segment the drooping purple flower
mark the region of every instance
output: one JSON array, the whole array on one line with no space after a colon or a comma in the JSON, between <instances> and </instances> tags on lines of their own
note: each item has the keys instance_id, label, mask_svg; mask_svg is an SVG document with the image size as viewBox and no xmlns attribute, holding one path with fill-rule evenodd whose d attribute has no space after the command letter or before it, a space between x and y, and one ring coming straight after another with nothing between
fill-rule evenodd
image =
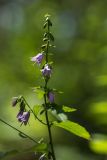
<instances>
[{"instance_id":1,"label":"drooping purple flower","mask_svg":"<svg viewBox=\"0 0 107 160\"><path fill-rule=\"evenodd\" d=\"M39 65L40 65L43 59L44 55L43 53L40 53L35 56L31 58L31 61L37 63Z\"/></svg>"},{"instance_id":2,"label":"drooping purple flower","mask_svg":"<svg viewBox=\"0 0 107 160\"><path fill-rule=\"evenodd\" d=\"M54 97L55 99L54 94L54 93L50 91L49 90L47 97L48 95L48 98L50 103L54 103Z\"/></svg>"},{"instance_id":3,"label":"drooping purple flower","mask_svg":"<svg viewBox=\"0 0 107 160\"><path fill-rule=\"evenodd\" d=\"M23 111L19 111L19 113L17 115L18 121L21 122L21 118L23 114Z\"/></svg>"},{"instance_id":4,"label":"drooping purple flower","mask_svg":"<svg viewBox=\"0 0 107 160\"><path fill-rule=\"evenodd\" d=\"M41 71L44 77L50 77L52 72L52 71L51 67L47 64L46 63L44 67Z\"/></svg>"},{"instance_id":5,"label":"drooping purple flower","mask_svg":"<svg viewBox=\"0 0 107 160\"><path fill-rule=\"evenodd\" d=\"M15 107L18 102L18 97L13 97L12 100L12 106Z\"/></svg>"},{"instance_id":6,"label":"drooping purple flower","mask_svg":"<svg viewBox=\"0 0 107 160\"><path fill-rule=\"evenodd\" d=\"M22 112L24 113L19 112L19 115L18 113L17 117L20 123L21 122L25 124L23 125L27 125L28 121L30 117L30 112Z\"/></svg>"}]
</instances>

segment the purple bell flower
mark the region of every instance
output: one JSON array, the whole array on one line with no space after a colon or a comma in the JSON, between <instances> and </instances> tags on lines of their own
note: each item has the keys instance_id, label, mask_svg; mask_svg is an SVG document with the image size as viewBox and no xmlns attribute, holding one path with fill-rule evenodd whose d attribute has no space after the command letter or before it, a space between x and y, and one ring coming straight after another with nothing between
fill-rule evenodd
<instances>
[{"instance_id":1,"label":"purple bell flower","mask_svg":"<svg viewBox=\"0 0 107 160\"><path fill-rule=\"evenodd\" d=\"M49 91L47 96L50 103L54 103L54 100L55 96L54 98L54 93L50 91L50 93Z\"/></svg>"},{"instance_id":2,"label":"purple bell flower","mask_svg":"<svg viewBox=\"0 0 107 160\"><path fill-rule=\"evenodd\" d=\"M43 59L44 55L43 53L40 53L35 56L31 58L31 61L37 63L39 65L40 65Z\"/></svg>"},{"instance_id":3,"label":"purple bell flower","mask_svg":"<svg viewBox=\"0 0 107 160\"><path fill-rule=\"evenodd\" d=\"M52 71L49 65L47 64L46 63L44 67L41 71L44 77L50 77L52 72Z\"/></svg>"},{"instance_id":4,"label":"purple bell flower","mask_svg":"<svg viewBox=\"0 0 107 160\"><path fill-rule=\"evenodd\" d=\"M18 121L21 122L21 118L23 114L23 111L19 111L19 113L17 115Z\"/></svg>"},{"instance_id":5,"label":"purple bell flower","mask_svg":"<svg viewBox=\"0 0 107 160\"><path fill-rule=\"evenodd\" d=\"M19 122L21 122L25 124L23 125L27 125L28 121L30 117L30 112L22 112L24 113L20 112L19 112L17 116Z\"/></svg>"}]
</instances>

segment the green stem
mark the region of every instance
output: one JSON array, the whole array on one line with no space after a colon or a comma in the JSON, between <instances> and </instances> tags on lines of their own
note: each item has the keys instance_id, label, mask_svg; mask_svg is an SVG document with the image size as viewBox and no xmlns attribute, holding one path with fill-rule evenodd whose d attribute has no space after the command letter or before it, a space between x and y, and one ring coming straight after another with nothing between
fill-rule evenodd
<instances>
[{"instance_id":1,"label":"green stem","mask_svg":"<svg viewBox=\"0 0 107 160\"><path fill-rule=\"evenodd\" d=\"M54 160L56 160L54 149L53 144L52 135L51 130L51 126L49 120L47 106L47 90L48 90L47 86L49 78L46 77L45 80L44 89L45 93L44 96L45 110L45 114L47 125L49 137L49 143L51 148L51 152L53 159ZM49 44L50 40L48 35L47 47L46 54L46 65L48 62L48 56L49 48ZM50 31L49 26L49 24L47 29L49 30L47 31L49 34ZM50 158L50 157L51 156L47 157Z\"/></svg>"},{"instance_id":2,"label":"green stem","mask_svg":"<svg viewBox=\"0 0 107 160\"><path fill-rule=\"evenodd\" d=\"M53 159L54 160L56 160L55 155L53 144L52 136L51 131L51 126L49 122L48 113L46 103L47 105L46 98L46 94L44 95L45 107L45 115L48 129L49 136L50 142L49 142L51 147L51 151Z\"/></svg>"},{"instance_id":3,"label":"green stem","mask_svg":"<svg viewBox=\"0 0 107 160\"><path fill-rule=\"evenodd\" d=\"M33 114L34 115L36 119L38 119L38 121L44 125L48 125L45 123L36 116L36 115L30 106L27 102L25 98L22 96L23 99L26 104Z\"/></svg>"},{"instance_id":4,"label":"green stem","mask_svg":"<svg viewBox=\"0 0 107 160\"><path fill-rule=\"evenodd\" d=\"M18 129L8 123L0 118L0 121L7 125L8 126L22 134L37 144L39 143L36 141L31 137Z\"/></svg>"}]
</instances>

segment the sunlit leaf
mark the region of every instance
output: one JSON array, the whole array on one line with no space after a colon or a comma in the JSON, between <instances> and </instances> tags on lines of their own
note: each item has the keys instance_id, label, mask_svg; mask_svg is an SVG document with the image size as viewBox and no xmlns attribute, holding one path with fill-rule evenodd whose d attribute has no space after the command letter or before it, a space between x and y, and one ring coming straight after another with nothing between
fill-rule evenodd
<instances>
[{"instance_id":1,"label":"sunlit leaf","mask_svg":"<svg viewBox=\"0 0 107 160\"><path fill-rule=\"evenodd\" d=\"M40 105L35 105L33 108L33 110L36 116L37 115L40 113L42 106Z\"/></svg>"},{"instance_id":2,"label":"sunlit leaf","mask_svg":"<svg viewBox=\"0 0 107 160\"><path fill-rule=\"evenodd\" d=\"M90 138L90 135L86 129L78 124L68 120L67 121L61 122L60 123L56 122L53 123L55 126L60 127L74 134L83 138L88 139Z\"/></svg>"},{"instance_id":3,"label":"sunlit leaf","mask_svg":"<svg viewBox=\"0 0 107 160\"><path fill-rule=\"evenodd\" d=\"M63 111L66 112L72 112L77 111L75 110L77 109L66 106L63 105L62 108Z\"/></svg>"},{"instance_id":4,"label":"sunlit leaf","mask_svg":"<svg viewBox=\"0 0 107 160\"><path fill-rule=\"evenodd\" d=\"M54 108L53 110L49 110L49 111L54 118L59 121L66 121L67 119L67 115L63 113L57 113L57 112Z\"/></svg>"},{"instance_id":5,"label":"sunlit leaf","mask_svg":"<svg viewBox=\"0 0 107 160\"><path fill-rule=\"evenodd\" d=\"M39 99L42 99L44 96L45 92L42 90L35 90L35 92L36 92Z\"/></svg>"}]
</instances>

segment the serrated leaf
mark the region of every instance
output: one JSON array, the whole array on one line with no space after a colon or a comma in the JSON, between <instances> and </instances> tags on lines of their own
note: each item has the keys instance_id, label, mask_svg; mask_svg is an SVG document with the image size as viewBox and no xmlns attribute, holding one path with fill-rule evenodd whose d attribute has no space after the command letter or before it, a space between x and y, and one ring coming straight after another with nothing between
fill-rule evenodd
<instances>
[{"instance_id":1,"label":"serrated leaf","mask_svg":"<svg viewBox=\"0 0 107 160\"><path fill-rule=\"evenodd\" d=\"M33 110L36 116L37 115L38 115L41 110L42 106L40 105L35 105L33 108Z\"/></svg>"},{"instance_id":2,"label":"serrated leaf","mask_svg":"<svg viewBox=\"0 0 107 160\"><path fill-rule=\"evenodd\" d=\"M62 128L78 136L89 140L90 138L90 134L89 133L85 128L78 124L74 122L68 120L63 122L57 123L59 122L55 122L52 124L58 127Z\"/></svg>"},{"instance_id":3,"label":"serrated leaf","mask_svg":"<svg viewBox=\"0 0 107 160\"><path fill-rule=\"evenodd\" d=\"M66 106L63 105L62 108L63 111L66 112L72 112L77 111L75 110L77 109Z\"/></svg>"}]
</instances>

